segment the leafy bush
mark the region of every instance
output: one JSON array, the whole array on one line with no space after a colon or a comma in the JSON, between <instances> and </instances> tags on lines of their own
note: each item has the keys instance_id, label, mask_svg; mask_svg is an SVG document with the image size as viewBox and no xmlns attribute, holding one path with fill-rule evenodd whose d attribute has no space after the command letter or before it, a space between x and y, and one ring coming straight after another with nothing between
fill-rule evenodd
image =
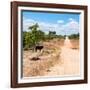
<instances>
[{"instance_id":1,"label":"leafy bush","mask_svg":"<svg viewBox=\"0 0 90 90\"><path fill-rule=\"evenodd\" d=\"M39 29L39 25L37 23L33 25L28 27L29 31L27 32L23 32L23 47L25 50L29 50L28 49L33 47L33 48L37 45L42 41L47 41L51 40L55 38L62 39L64 39L64 36L60 35L58 35L57 36L56 31L49 31L48 34L44 34L46 33L44 32L43 31ZM72 36L71 35L71 37L72 37Z\"/></svg>"},{"instance_id":2,"label":"leafy bush","mask_svg":"<svg viewBox=\"0 0 90 90\"><path fill-rule=\"evenodd\" d=\"M68 37L71 39L79 39L79 33L77 34L73 34Z\"/></svg>"}]
</instances>

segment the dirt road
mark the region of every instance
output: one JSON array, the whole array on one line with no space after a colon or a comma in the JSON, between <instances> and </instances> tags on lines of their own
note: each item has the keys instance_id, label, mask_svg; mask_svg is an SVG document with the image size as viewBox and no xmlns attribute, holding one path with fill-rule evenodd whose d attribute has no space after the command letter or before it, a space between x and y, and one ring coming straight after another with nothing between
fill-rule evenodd
<instances>
[{"instance_id":1,"label":"dirt road","mask_svg":"<svg viewBox=\"0 0 90 90\"><path fill-rule=\"evenodd\" d=\"M64 46L61 48L60 61L60 62L53 67L49 68L50 69L46 71L48 72L45 72L45 76L55 76L60 75L58 76L62 75L60 76L65 75L80 75L80 53L78 49L71 49L71 44L68 38L66 38Z\"/></svg>"}]
</instances>

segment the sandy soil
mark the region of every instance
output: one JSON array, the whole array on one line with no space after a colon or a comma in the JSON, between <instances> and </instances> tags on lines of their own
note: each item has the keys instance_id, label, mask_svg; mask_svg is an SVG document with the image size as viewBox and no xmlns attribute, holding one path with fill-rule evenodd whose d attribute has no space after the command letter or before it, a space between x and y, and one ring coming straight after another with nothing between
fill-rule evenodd
<instances>
[{"instance_id":1,"label":"sandy soil","mask_svg":"<svg viewBox=\"0 0 90 90\"><path fill-rule=\"evenodd\" d=\"M46 54L46 58L42 56L39 58L43 58L41 60L35 61L31 61L30 59L32 55L33 54L29 51L25 51L27 52L24 51L24 54L23 57L24 55L23 59L24 57L23 63L24 61L23 66L24 66L23 69L23 73L24 71L23 75L27 77L32 76L56 76L60 75L58 76L71 75L80 75L80 57L79 46L78 48L79 44L78 41L72 40L72 41L67 38L66 38L64 42L64 44L59 41L57 42L55 39L53 42L49 42L49 44L45 42L44 45L45 46L47 46L44 48L54 48L54 47L58 48L59 53L60 51L59 55L55 56L55 59L51 56L50 60L47 56Z\"/></svg>"},{"instance_id":2,"label":"sandy soil","mask_svg":"<svg viewBox=\"0 0 90 90\"><path fill-rule=\"evenodd\" d=\"M61 54L60 55L61 59L60 57L60 62L53 67L49 68L49 71L48 69L49 72L45 72L45 76L53 76L60 75L58 76L62 75L60 76L65 75L80 75L80 53L78 49L72 49L72 46L70 40L67 38L64 43L64 45L61 49Z\"/></svg>"},{"instance_id":3,"label":"sandy soil","mask_svg":"<svg viewBox=\"0 0 90 90\"><path fill-rule=\"evenodd\" d=\"M79 51L77 50L73 50L69 48L63 47L62 46L61 52L61 56L60 54L61 58L60 62L53 67L49 68L49 72L45 72L45 76L51 76L60 75L58 76L63 75L79 75L80 73L80 58Z\"/></svg>"}]
</instances>

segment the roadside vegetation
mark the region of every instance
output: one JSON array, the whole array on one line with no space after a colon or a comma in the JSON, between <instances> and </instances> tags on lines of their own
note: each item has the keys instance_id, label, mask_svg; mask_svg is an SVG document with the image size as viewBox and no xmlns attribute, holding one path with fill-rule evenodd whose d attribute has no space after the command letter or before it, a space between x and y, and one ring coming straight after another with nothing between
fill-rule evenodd
<instances>
[{"instance_id":1,"label":"roadside vegetation","mask_svg":"<svg viewBox=\"0 0 90 90\"><path fill-rule=\"evenodd\" d=\"M50 69L48 68L52 67L57 64L61 62L62 62L61 59L61 48L64 44L64 40L66 36L64 35L57 35L56 31L49 30L51 31L47 32L49 33L47 34L41 30L40 29L38 23L37 23L33 25L28 27L28 32L24 31L23 32L23 50L24 48L23 53L23 76L27 77L32 76L43 76L45 72L50 72ZM80 48L78 47L79 43L78 45L79 37L79 33L77 34L73 34L68 36L72 43L74 47L72 48ZM41 53L40 51L38 52L34 52L34 50L37 45L40 46L38 45L42 45L44 47ZM31 58L35 57L34 58L34 59Z\"/></svg>"},{"instance_id":2,"label":"roadside vegetation","mask_svg":"<svg viewBox=\"0 0 90 90\"><path fill-rule=\"evenodd\" d=\"M24 31L23 34L23 48L26 50L30 48L34 47L40 43L40 42L47 41L51 40L55 38L63 39L65 37L61 35L57 35L56 32L57 31L49 31L48 34L44 34L46 33L44 32L43 31L39 29L39 25L36 23L37 24L30 26L28 29L30 30L27 32Z\"/></svg>"}]
</instances>

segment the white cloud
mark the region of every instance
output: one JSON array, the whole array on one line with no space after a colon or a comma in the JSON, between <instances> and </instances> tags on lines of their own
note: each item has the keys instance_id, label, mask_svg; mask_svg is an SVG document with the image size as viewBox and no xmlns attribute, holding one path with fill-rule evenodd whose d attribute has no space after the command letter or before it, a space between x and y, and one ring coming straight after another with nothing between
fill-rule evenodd
<instances>
[{"instance_id":1,"label":"white cloud","mask_svg":"<svg viewBox=\"0 0 90 90\"><path fill-rule=\"evenodd\" d=\"M58 19L57 23L61 24L65 22L63 20L59 20Z\"/></svg>"},{"instance_id":2,"label":"white cloud","mask_svg":"<svg viewBox=\"0 0 90 90\"><path fill-rule=\"evenodd\" d=\"M73 18L69 18L69 21L73 21L74 19Z\"/></svg>"},{"instance_id":3,"label":"white cloud","mask_svg":"<svg viewBox=\"0 0 90 90\"><path fill-rule=\"evenodd\" d=\"M34 25L32 24L38 23L41 30L42 30L47 33L51 30L55 31L54 30L54 28L57 27L57 24L48 23L44 22L37 21L30 19L23 19L23 31L28 31L28 27Z\"/></svg>"},{"instance_id":4,"label":"white cloud","mask_svg":"<svg viewBox=\"0 0 90 90\"><path fill-rule=\"evenodd\" d=\"M69 29L72 30L73 29L77 30L79 27L79 23L75 21L71 21L69 22L65 25L64 26Z\"/></svg>"},{"instance_id":5,"label":"white cloud","mask_svg":"<svg viewBox=\"0 0 90 90\"><path fill-rule=\"evenodd\" d=\"M23 18L23 31L28 31L28 27L31 26L36 23L36 21L31 19L27 19Z\"/></svg>"},{"instance_id":6,"label":"white cloud","mask_svg":"<svg viewBox=\"0 0 90 90\"><path fill-rule=\"evenodd\" d=\"M57 34L62 34L63 35L67 34L68 35L76 33L80 32L79 31L79 23L73 19L71 17L67 23L63 23L65 22L62 20L58 20L57 22L59 23L55 23L43 22L44 21L40 22L42 21L37 21L30 19L23 19L23 29L24 31L28 31L28 27L34 25L32 24L38 23L41 30L45 32L46 33L48 33L50 30L55 31L56 31ZM60 24L61 23L63 24Z\"/></svg>"},{"instance_id":7,"label":"white cloud","mask_svg":"<svg viewBox=\"0 0 90 90\"><path fill-rule=\"evenodd\" d=\"M73 19L70 19L68 23L65 25L64 24L64 28L66 28L66 32L67 34L78 33L79 31L79 23Z\"/></svg>"}]
</instances>

